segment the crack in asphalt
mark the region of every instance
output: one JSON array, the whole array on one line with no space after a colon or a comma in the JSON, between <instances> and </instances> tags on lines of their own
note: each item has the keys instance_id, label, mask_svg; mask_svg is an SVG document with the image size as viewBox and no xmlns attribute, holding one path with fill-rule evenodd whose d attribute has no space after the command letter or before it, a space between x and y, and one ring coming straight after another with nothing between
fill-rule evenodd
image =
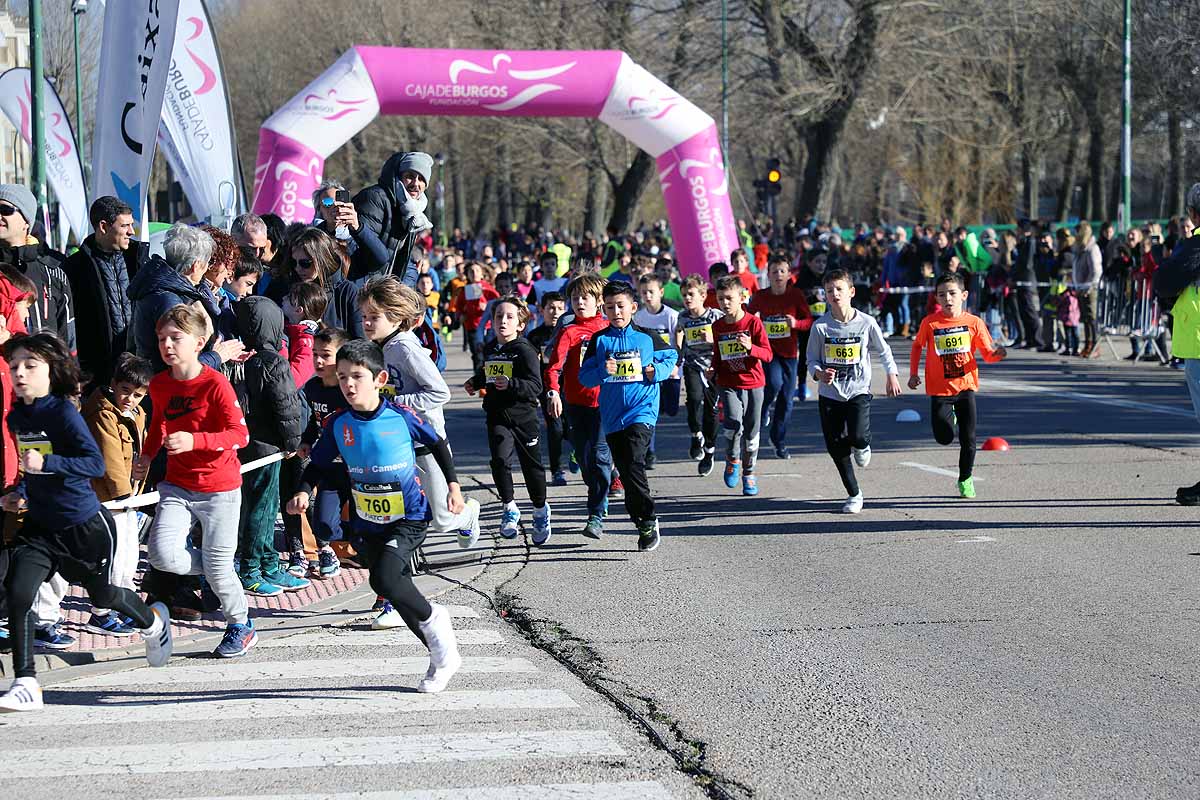
<instances>
[{"instance_id":1,"label":"crack in asphalt","mask_svg":"<svg viewBox=\"0 0 1200 800\"><path fill-rule=\"evenodd\" d=\"M934 625L946 625L980 623L993 623L1001 621L994 618L964 618L958 619L896 621L855 625L833 626L801 626L792 628L754 629L752 633L768 637L778 635L784 635L817 632L864 630L895 627Z\"/></svg>"},{"instance_id":2,"label":"crack in asphalt","mask_svg":"<svg viewBox=\"0 0 1200 800\"><path fill-rule=\"evenodd\" d=\"M643 732L651 744L670 756L680 770L691 778L713 800L746 800L755 796L752 789L732 778L721 774L708 766L708 746L706 742L687 736L679 722L663 711L653 698L637 693L631 686L608 675L604 659L589 642L575 635L558 621L534 616L516 594L506 591L506 587L519 578L530 561L530 541L522 532L523 558L514 573L494 588L491 596L476 587L460 583L461 587L478 594L486 600L500 618L519 631L525 640L554 659L592 690L610 702ZM666 736L659 731L655 724L666 729ZM639 703L645 710L639 710L633 703Z\"/></svg>"}]
</instances>

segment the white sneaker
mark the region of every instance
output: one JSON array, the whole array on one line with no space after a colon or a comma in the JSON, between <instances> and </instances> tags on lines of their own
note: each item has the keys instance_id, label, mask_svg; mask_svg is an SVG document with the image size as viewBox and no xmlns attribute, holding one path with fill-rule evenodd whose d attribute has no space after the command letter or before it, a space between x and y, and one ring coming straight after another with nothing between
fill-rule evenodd
<instances>
[{"instance_id":1,"label":"white sneaker","mask_svg":"<svg viewBox=\"0 0 1200 800\"><path fill-rule=\"evenodd\" d=\"M163 667L168 663L173 649L171 623L167 607L161 602L155 602L150 607L155 616L155 623L149 628L141 631L145 644L146 659L150 667Z\"/></svg>"},{"instance_id":2,"label":"white sneaker","mask_svg":"<svg viewBox=\"0 0 1200 800\"><path fill-rule=\"evenodd\" d=\"M870 445L862 449L852 448L852 457L856 466L864 468L868 466L871 460L872 452Z\"/></svg>"},{"instance_id":3,"label":"white sneaker","mask_svg":"<svg viewBox=\"0 0 1200 800\"><path fill-rule=\"evenodd\" d=\"M0 712L23 712L39 710L43 708L42 691L36 679L31 677L24 677L15 679L7 692L0 699Z\"/></svg>"},{"instance_id":4,"label":"white sneaker","mask_svg":"<svg viewBox=\"0 0 1200 800\"><path fill-rule=\"evenodd\" d=\"M461 529L458 534L458 544L461 549L468 549L474 547L478 542L480 534L480 514L481 510L479 502L473 498L465 499L466 511L469 517L469 523L468 527Z\"/></svg>"},{"instance_id":5,"label":"white sneaker","mask_svg":"<svg viewBox=\"0 0 1200 800\"><path fill-rule=\"evenodd\" d=\"M856 514L862 511L864 500L861 490L857 495L848 497L842 508L842 513L852 514Z\"/></svg>"},{"instance_id":6,"label":"white sneaker","mask_svg":"<svg viewBox=\"0 0 1200 800\"><path fill-rule=\"evenodd\" d=\"M535 546L541 546L547 543L550 539L552 534L551 517L551 506L547 503L540 509L534 509L533 516L533 528L532 541Z\"/></svg>"},{"instance_id":7,"label":"white sneaker","mask_svg":"<svg viewBox=\"0 0 1200 800\"><path fill-rule=\"evenodd\" d=\"M405 622L401 616L393 607L390 602L385 602L384 607L372 622L371 627L372 630L388 630L405 626Z\"/></svg>"},{"instance_id":8,"label":"white sneaker","mask_svg":"<svg viewBox=\"0 0 1200 800\"><path fill-rule=\"evenodd\" d=\"M433 612L429 619L419 624L430 651L430 666L425 676L417 686L417 691L423 693L439 693L445 689L452 677L461 666L462 660L457 648L456 639L449 614L442 605L432 604Z\"/></svg>"}]
</instances>

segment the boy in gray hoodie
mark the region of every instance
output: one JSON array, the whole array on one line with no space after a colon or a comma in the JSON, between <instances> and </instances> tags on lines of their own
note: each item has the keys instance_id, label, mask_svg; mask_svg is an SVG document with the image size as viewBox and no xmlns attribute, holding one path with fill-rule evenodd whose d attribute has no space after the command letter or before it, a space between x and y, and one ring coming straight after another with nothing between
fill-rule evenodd
<instances>
[{"instance_id":1,"label":"boy in gray hoodie","mask_svg":"<svg viewBox=\"0 0 1200 800\"><path fill-rule=\"evenodd\" d=\"M808 370L819 383L819 412L827 450L834 461L848 496L842 510L846 513L858 513L863 507L863 497L852 466L867 467L871 458L870 410L871 398L871 352L880 359L886 373L886 394L894 398L901 394L898 370L891 351L875 319L851 306L855 290L849 274L842 269L832 269L825 273L823 280L828 309L813 325L807 347Z\"/></svg>"}]
</instances>

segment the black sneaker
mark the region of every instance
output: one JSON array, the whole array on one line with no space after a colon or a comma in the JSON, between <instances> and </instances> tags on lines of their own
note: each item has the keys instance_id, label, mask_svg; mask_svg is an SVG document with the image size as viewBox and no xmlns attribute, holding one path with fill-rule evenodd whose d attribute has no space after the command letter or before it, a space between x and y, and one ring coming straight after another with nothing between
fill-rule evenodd
<instances>
[{"instance_id":1,"label":"black sneaker","mask_svg":"<svg viewBox=\"0 0 1200 800\"><path fill-rule=\"evenodd\" d=\"M656 459L656 455L652 452L647 452L645 459L645 469L648 471L655 469Z\"/></svg>"},{"instance_id":2,"label":"black sneaker","mask_svg":"<svg viewBox=\"0 0 1200 800\"><path fill-rule=\"evenodd\" d=\"M657 519L638 523L637 528L639 534L638 545L639 552L648 552L656 549L660 541L659 525Z\"/></svg>"},{"instance_id":3,"label":"black sneaker","mask_svg":"<svg viewBox=\"0 0 1200 800\"><path fill-rule=\"evenodd\" d=\"M1177 490L1177 497L1185 495L1195 495L1200 496L1200 483L1187 487L1182 487Z\"/></svg>"},{"instance_id":4,"label":"black sneaker","mask_svg":"<svg viewBox=\"0 0 1200 800\"><path fill-rule=\"evenodd\" d=\"M698 465L698 474L704 478L712 473L714 466L714 452L705 452L702 457Z\"/></svg>"},{"instance_id":5,"label":"black sneaker","mask_svg":"<svg viewBox=\"0 0 1200 800\"><path fill-rule=\"evenodd\" d=\"M689 453L689 457L694 461L698 461L702 459L704 454L703 441L701 437L697 436L693 436L691 442Z\"/></svg>"},{"instance_id":6,"label":"black sneaker","mask_svg":"<svg viewBox=\"0 0 1200 800\"><path fill-rule=\"evenodd\" d=\"M775 449L775 454L778 459L785 460L790 460L791 458L790 452L786 446L777 446Z\"/></svg>"}]
</instances>

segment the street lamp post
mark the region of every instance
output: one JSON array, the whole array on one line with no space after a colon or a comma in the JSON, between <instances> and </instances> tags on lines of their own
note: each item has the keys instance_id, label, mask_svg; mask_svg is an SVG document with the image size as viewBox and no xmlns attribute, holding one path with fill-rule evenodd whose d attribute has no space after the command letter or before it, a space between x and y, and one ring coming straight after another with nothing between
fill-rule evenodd
<instances>
[{"instance_id":1,"label":"street lamp post","mask_svg":"<svg viewBox=\"0 0 1200 800\"><path fill-rule=\"evenodd\" d=\"M721 91L721 102L722 124L721 132L722 140L722 158L727 160L729 156L728 125L728 55L727 19L728 15L727 0L721 0L721 50L722 54Z\"/></svg>"},{"instance_id":2,"label":"street lamp post","mask_svg":"<svg viewBox=\"0 0 1200 800\"><path fill-rule=\"evenodd\" d=\"M44 74L42 44L42 13L41 0L30 0L29 7L30 39L30 51L32 118L31 134L32 174L33 191L41 209L46 209L46 167L44 153Z\"/></svg>"},{"instance_id":3,"label":"street lamp post","mask_svg":"<svg viewBox=\"0 0 1200 800\"><path fill-rule=\"evenodd\" d=\"M75 100L76 117L75 122L76 144L84 170L85 190L89 182L90 172L90 159L85 156L85 143L84 124L82 114L82 97L81 74L79 52L79 36L80 18L87 12L88 0L73 0L72 6L73 22Z\"/></svg>"},{"instance_id":4,"label":"street lamp post","mask_svg":"<svg viewBox=\"0 0 1200 800\"><path fill-rule=\"evenodd\" d=\"M1131 0L1124 0L1124 42L1122 116L1122 200L1119 224L1121 232L1128 231L1132 221L1131 188L1132 158L1131 153L1131 116L1132 98L1131 75L1131 24L1132 20Z\"/></svg>"}]
</instances>

